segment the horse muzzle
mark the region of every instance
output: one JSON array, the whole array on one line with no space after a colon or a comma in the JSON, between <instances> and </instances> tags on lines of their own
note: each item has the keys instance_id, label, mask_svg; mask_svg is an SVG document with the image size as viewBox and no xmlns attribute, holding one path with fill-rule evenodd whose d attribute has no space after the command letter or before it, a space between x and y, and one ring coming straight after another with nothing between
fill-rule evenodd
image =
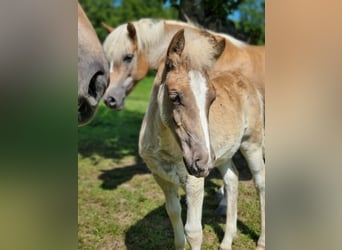
<instances>
[{"instance_id":1,"label":"horse muzzle","mask_svg":"<svg viewBox=\"0 0 342 250\"><path fill-rule=\"evenodd\" d=\"M94 115L97 107L97 100L90 96L83 96L85 97L80 97L78 100L78 125L80 126L84 125L90 121Z\"/></svg>"},{"instance_id":2,"label":"horse muzzle","mask_svg":"<svg viewBox=\"0 0 342 250\"><path fill-rule=\"evenodd\" d=\"M123 109L124 107L124 99L120 99L123 101L119 101L118 98L113 95L110 95L105 98L104 97L104 102L108 108L118 111Z\"/></svg>"}]
</instances>

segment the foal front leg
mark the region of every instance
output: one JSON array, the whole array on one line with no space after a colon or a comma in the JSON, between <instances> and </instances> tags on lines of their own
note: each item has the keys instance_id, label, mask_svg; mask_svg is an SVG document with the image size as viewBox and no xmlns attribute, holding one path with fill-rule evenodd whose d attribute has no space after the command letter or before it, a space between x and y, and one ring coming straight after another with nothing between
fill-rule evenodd
<instances>
[{"instance_id":1,"label":"foal front leg","mask_svg":"<svg viewBox=\"0 0 342 250\"><path fill-rule=\"evenodd\" d=\"M189 175L187 179L186 187L187 209L187 219L185 227L185 231L187 239L190 245L192 250L200 250L202 242L202 227L201 223L202 213L203 200L204 196L204 178L199 178Z\"/></svg>"},{"instance_id":2,"label":"foal front leg","mask_svg":"<svg viewBox=\"0 0 342 250\"><path fill-rule=\"evenodd\" d=\"M183 250L185 247L185 237L183 223L181 217L181 206L179 198L178 189L178 185L176 185L170 182L166 181L155 174L153 175L156 181L164 192L166 203L166 210L170 219L173 229L175 246L176 250Z\"/></svg>"}]
</instances>

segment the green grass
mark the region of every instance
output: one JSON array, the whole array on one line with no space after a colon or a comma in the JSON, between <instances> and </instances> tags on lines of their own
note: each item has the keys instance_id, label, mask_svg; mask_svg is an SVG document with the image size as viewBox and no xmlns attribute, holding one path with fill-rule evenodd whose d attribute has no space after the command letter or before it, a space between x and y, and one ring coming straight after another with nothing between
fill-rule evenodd
<instances>
[{"instance_id":1,"label":"green grass","mask_svg":"<svg viewBox=\"0 0 342 250\"><path fill-rule=\"evenodd\" d=\"M126 100L126 109L119 112L111 111L101 104L95 118L89 125L79 128L78 179L78 235L79 249L159 249L173 249L173 232L164 207L164 197L159 187L155 182L146 166L138 156L138 137L141 122L148 103L153 78L145 78L135 89ZM238 238L234 241L233 249L254 249L256 240L260 232L259 207L254 186L251 181L244 181L239 184ZM204 230L204 235L202 249L218 249L219 243L223 239L225 218L213 213L218 203L215 197L216 190L222 185L222 181L215 170L206 180L205 196L202 222ZM181 197L183 221L185 221L186 208L184 192L180 189Z\"/></svg>"}]
</instances>

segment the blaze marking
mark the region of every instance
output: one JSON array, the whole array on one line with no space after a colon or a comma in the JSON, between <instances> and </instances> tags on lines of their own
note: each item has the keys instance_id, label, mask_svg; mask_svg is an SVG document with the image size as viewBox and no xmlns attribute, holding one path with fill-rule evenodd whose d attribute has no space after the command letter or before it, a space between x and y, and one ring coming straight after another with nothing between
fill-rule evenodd
<instances>
[{"instance_id":1,"label":"blaze marking","mask_svg":"<svg viewBox=\"0 0 342 250\"><path fill-rule=\"evenodd\" d=\"M113 71L113 67L114 65L113 60L111 60L110 65L110 73L114 72Z\"/></svg>"},{"instance_id":2,"label":"blaze marking","mask_svg":"<svg viewBox=\"0 0 342 250\"><path fill-rule=\"evenodd\" d=\"M209 134L208 121L207 119L205 110L206 100L208 89L206 80L200 72L198 71L191 70L189 73L190 81L190 85L191 89L194 94L197 107L198 107L200 118L201 124L203 131L205 139L205 143L209 154L208 163L211 159L211 154L210 145Z\"/></svg>"}]
</instances>

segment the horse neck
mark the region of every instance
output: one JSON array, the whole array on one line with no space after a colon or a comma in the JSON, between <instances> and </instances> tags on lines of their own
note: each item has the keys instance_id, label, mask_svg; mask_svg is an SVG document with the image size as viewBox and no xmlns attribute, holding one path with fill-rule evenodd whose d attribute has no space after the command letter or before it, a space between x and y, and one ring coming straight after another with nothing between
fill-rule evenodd
<instances>
[{"instance_id":1,"label":"horse neck","mask_svg":"<svg viewBox=\"0 0 342 250\"><path fill-rule=\"evenodd\" d=\"M226 38L226 45L224 51L213 68L213 71L239 71L244 75L250 80L251 80L257 85L261 92L264 92L265 74L265 53L264 46L256 46L245 44L240 44L232 41Z\"/></svg>"}]
</instances>

